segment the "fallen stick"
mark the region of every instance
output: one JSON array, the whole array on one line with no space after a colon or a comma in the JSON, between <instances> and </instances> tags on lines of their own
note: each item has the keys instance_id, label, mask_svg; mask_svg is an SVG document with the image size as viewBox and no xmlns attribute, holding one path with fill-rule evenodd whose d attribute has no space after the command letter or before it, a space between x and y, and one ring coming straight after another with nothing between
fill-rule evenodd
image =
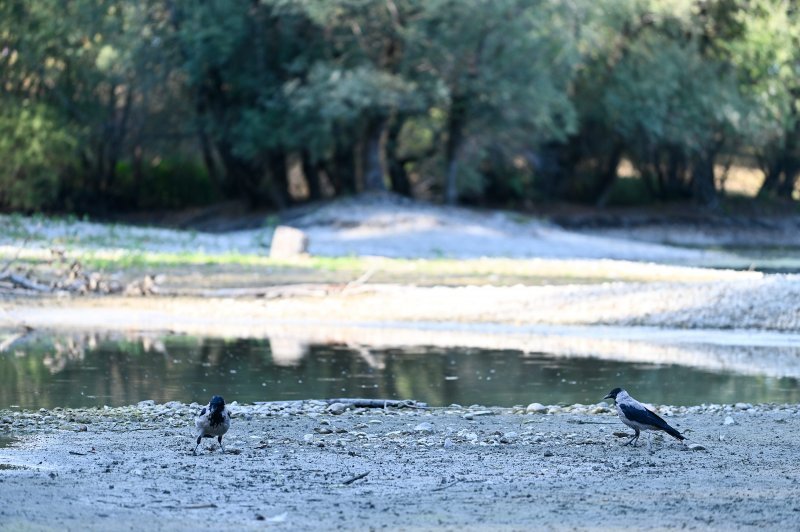
<instances>
[{"instance_id":1,"label":"fallen stick","mask_svg":"<svg viewBox=\"0 0 800 532\"><path fill-rule=\"evenodd\" d=\"M371 471L366 471L366 472L356 475L346 480L341 484L345 485L349 485L367 476L370 472Z\"/></svg>"},{"instance_id":2,"label":"fallen stick","mask_svg":"<svg viewBox=\"0 0 800 532\"><path fill-rule=\"evenodd\" d=\"M461 480L456 480L454 481L449 483L432 489L431 491L440 491L448 488L458 483Z\"/></svg>"},{"instance_id":3,"label":"fallen stick","mask_svg":"<svg viewBox=\"0 0 800 532\"><path fill-rule=\"evenodd\" d=\"M15 285L28 289L41 292L49 292L51 291L50 287L43 285L27 279L19 275L15 274L7 274L0 277L0 280L6 280L10 282Z\"/></svg>"},{"instance_id":4,"label":"fallen stick","mask_svg":"<svg viewBox=\"0 0 800 532\"><path fill-rule=\"evenodd\" d=\"M361 398L336 398L324 400L329 404L340 403L357 408L385 408L389 407L398 408L408 408L425 409L429 406L425 403L412 400L369 399Z\"/></svg>"},{"instance_id":5,"label":"fallen stick","mask_svg":"<svg viewBox=\"0 0 800 532\"><path fill-rule=\"evenodd\" d=\"M27 244L30 239L26 237L21 245L17 247L16 253L0 268L0 276L4 276L8 272L10 268L18 259L23 249Z\"/></svg>"},{"instance_id":6,"label":"fallen stick","mask_svg":"<svg viewBox=\"0 0 800 532\"><path fill-rule=\"evenodd\" d=\"M209 503L207 504L203 504L184 506L181 508L186 509L202 509L213 508L217 508L217 505L213 503Z\"/></svg>"},{"instance_id":7,"label":"fallen stick","mask_svg":"<svg viewBox=\"0 0 800 532\"><path fill-rule=\"evenodd\" d=\"M341 294L343 295L355 288L359 287L366 283L375 273L378 268L372 267L359 277L352 281L347 283L341 290Z\"/></svg>"}]
</instances>

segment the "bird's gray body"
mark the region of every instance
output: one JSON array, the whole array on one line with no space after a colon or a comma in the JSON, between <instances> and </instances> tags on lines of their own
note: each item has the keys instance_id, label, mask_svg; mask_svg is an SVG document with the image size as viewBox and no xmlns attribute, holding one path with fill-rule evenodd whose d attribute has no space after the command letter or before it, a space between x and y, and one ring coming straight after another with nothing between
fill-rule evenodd
<instances>
[{"instance_id":1,"label":"bird's gray body","mask_svg":"<svg viewBox=\"0 0 800 532\"><path fill-rule=\"evenodd\" d=\"M221 449L224 453L224 447L222 444L222 437L229 430L231 423L231 418L230 411L225 407L224 400L218 396L214 396L208 405L204 407L195 419L195 435L197 439L197 444L195 448L195 452L202 438L217 438Z\"/></svg>"},{"instance_id":2,"label":"bird's gray body","mask_svg":"<svg viewBox=\"0 0 800 532\"><path fill-rule=\"evenodd\" d=\"M617 414L623 423L634 430L635 434L626 444L635 443L638 439L641 431L663 431L679 440L685 440L684 436L670 425L654 412L628 394L624 389L616 388L609 393L605 398L612 398L615 402Z\"/></svg>"},{"instance_id":3,"label":"bird's gray body","mask_svg":"<svg viewBox=\"0 0 800 532\"><path fill-rule=\"evenodd\" d=\"M643 413L649 412L649 409L632 397L623 389L616 397L616 409L618 416L624 424L635 430L663 430L651 424L641 423L627 417L625 411L639 411Z\"/></svg>"},{"instance_id":4,"label":"bird's gray body","mask_svg":"<svg viewBox=\"0 0 800 532\"><path fill-rule=\"evenodd\" d=\"M216 423L212 423L211 414L206 407L204 409L205 413L197 416L195 420L195 436L200 437L217 437L226 434L230 427L230 413L226 408L223 413L221 422Z\"/></svg>"}]
</instances>

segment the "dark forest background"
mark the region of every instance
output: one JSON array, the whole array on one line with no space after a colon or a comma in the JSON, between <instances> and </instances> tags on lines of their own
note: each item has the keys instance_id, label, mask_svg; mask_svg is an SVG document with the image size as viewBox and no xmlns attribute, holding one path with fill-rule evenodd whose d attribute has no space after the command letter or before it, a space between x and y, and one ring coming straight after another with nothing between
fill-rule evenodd
<instances>
[{"instance_id":1,"label":"dark forest background","mask_svg":"<svg viewBox=\"0 0 800 532\"><path fill-rule=\"evenodd\" d=\"M720 200L719 171L744 158L762 173L759 196L792 199L800 172L800 16L795 2L775 0L145 0L5 0L0 3L0 211L98 213L177 208L238 198L257 208L282 208L294 203L382 189L444 202L516 206L555 200L606 205L618 184L618 169L624 160L639 179L635 200L690 200L702 208L714 208Z\"/></svg>"}]
</instances>

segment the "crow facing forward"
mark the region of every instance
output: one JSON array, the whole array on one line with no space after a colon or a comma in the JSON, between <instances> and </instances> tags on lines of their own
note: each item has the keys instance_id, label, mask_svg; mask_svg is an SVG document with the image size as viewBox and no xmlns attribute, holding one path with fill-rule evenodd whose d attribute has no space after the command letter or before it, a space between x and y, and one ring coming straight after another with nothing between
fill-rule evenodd
<instances>
[{"instance_id":1,"label":"crow facing forward","mask_svg":"<svg viewBox=\"0 0 800 532\"><path fill-rule=\"evenodd\" d=\"M222 437L229 430L231 420L230 411L226 409L224 399L220 396L215 395L211 399L208 405L204 407L195 419L195 434L197 438L195 447L193 452L195 455L202 438L210 438L217 437L221 449L224 454L225 451L222 442Z\"/></svg>"}]
</instances>

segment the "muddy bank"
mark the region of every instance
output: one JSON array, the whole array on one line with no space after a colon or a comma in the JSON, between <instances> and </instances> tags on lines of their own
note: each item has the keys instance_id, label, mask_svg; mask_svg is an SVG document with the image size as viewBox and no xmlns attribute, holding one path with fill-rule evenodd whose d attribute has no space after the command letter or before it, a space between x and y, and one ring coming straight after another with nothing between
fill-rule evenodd
<instances>
[{"instance_id":1,"label":"muddy bank","mask_svg":"<svg viewBox=\"0 0 800 532\"><path fill-rule=\"evenodd\" d=\"M56 410L31 413L0 411L0 436L13 438L11 446L0 449L0 482L5 502L0 511L0 528L7 530L52 528L94 530L143 529L196 530L199 524L223 530L275 529L279 530L456 529L515 530L537 528L561 529L684 528L699 529L794 528L800 512L800 474L795 463L800 416L798 405L662 407L660 413L704 450L692 450L672 439L654 438L652 455L644 443L638 447L622 447L624 427L604 405L518 408L453 407L429 410L357 409L334 415L324 403L313 402L237 406L225 453L205 443L194 457L189 427L196 407L175 403L97 410ZM642 510L655 517L640 519Z\"/></svg>"}]
</instances>

